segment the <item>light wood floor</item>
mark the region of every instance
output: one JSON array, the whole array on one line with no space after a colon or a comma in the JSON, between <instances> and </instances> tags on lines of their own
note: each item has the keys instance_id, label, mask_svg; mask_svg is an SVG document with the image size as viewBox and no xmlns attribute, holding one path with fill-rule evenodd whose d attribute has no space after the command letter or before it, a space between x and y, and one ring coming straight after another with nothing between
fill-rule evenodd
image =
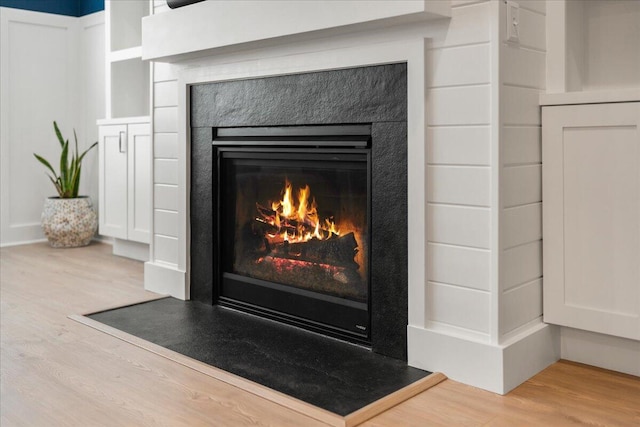
<instances>
[{"instance_id":1,"label":"light wood floor","mask_svg":"<svg viewBox=\"0 0 640 427\"><path fill-rule=\"evenodd\" d=\"M142 263L112 256L110 245L96 244L80 249L50 249L45 243L0 249L0 343L0 423L2 427L21 426L311 426L323 425L317 421L216 380L144 350L70 320L65 316L156 298L142 289ZM640 426L640 378L567 362L558 362L504 397L448 380L368 421L364 426L514 426L610 425Z\"/></svg>"}]
</instances>

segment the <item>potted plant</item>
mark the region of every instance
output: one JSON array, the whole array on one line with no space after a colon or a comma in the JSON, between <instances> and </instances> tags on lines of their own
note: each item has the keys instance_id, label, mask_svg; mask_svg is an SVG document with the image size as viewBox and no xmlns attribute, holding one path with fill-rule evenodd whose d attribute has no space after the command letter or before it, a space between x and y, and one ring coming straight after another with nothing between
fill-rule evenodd
<instances>
[{"instance_id":1,"label":"potted plant","mask_svg":"<svg viewBox=\"0 0 640 427\"><path fill-rule=\"evenodd\" d=\"M81 173L81 163L86 154L99 143L97 141L93 144L79 156L77 136L74 128L75 153L70 149L69 140L64 140L56 122L53 121L54 129L61 148L60 163L60 170L58 174L48 161L42 157L34 153L35 158L48 169L52 175L47 174L56 189L58 196L50 197L45 200L41 221L44 233L52 247L75 247L88 245L95 234L97 227L97 216L92 207L91 199L87 196L78 196Z\"/></svg>"}]
</instances>

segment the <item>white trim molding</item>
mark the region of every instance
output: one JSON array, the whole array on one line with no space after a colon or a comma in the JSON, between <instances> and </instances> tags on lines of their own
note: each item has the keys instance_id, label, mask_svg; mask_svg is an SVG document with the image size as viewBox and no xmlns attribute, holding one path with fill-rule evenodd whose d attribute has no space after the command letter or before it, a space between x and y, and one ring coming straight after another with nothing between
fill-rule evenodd
<instances>
[{"instance_id":1,"label":"white trim molding","mask_svg":"<svg viewBox=\"0 0 640 427\"><path fill-rule=\"evenodd\" d=\"M408 326L408 339L413 345L409 346L408 361L410 365L427 370L445 373L450 379L501 394L507 393L560 358L560 344L558 327L542 323L538 323L516 337L503 344L493 344L441 332Z\"/></svg>"},{"instance_id":2,"label":"white trim molding","mask_svg":"<svg viewBox=\"0 0 640 427\"><path fill-rule=\"evenodd\" d=\"M146 262L144 265L144 288L148 291L164 295L169 295L176 298L185 300L189 299L188 289L184 285L187 281L185 272L177 269L176 266L161 264L163 263Z\"/></svg>"}]
</instances>

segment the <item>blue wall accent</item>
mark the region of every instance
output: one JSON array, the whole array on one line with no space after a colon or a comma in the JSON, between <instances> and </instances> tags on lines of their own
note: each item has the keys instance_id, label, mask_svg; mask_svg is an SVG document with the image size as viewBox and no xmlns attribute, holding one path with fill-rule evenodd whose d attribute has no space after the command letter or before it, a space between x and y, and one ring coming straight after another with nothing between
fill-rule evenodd
<instances>
[{"instance_id":1,"label":"blue wall accent","mask_svg":"<svg viewBox=\"0 0 640 427\"><path fill-rule=\"evenodd\" d=\"M77 0L78 4L78 16L82 16L104 10L104 0Z\"/></svg>"},{"instance_id":2,"label":"blue wall accent","mask_svg":"<svg viewBox=\"0 0 640 427\"><path fill-rule=\"evenodd\" d=\"M40 12L56 14L79 17L99 11L104 10L104 0L0 0L0 6L22 9Z\"/></svg>"}]
</instances>

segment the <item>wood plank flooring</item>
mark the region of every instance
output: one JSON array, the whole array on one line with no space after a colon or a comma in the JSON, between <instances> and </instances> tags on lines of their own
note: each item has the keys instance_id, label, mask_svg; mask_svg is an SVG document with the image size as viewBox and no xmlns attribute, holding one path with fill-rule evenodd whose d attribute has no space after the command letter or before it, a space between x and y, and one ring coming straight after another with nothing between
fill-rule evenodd
<instances>
[{"instance_id":1,"label":"wood plank flooring","mask_svg":"<svg viewBox=\"0 0 640 427\"><path fill-rule=\"evenodd\" d=\"M143 289L142 263L113 256L109 245L98 244L76 249L52 249L43 243L0 249L0 426L207 426L322 426L320 422L68 319L68 314L83 313L157 298ZM504 397L448 380L367 421L363 426L488 426L539 425L543 426L602 425L631 426L640 425L640 378L564 361L550 367Z\"/></svg>"}]
</instances>

